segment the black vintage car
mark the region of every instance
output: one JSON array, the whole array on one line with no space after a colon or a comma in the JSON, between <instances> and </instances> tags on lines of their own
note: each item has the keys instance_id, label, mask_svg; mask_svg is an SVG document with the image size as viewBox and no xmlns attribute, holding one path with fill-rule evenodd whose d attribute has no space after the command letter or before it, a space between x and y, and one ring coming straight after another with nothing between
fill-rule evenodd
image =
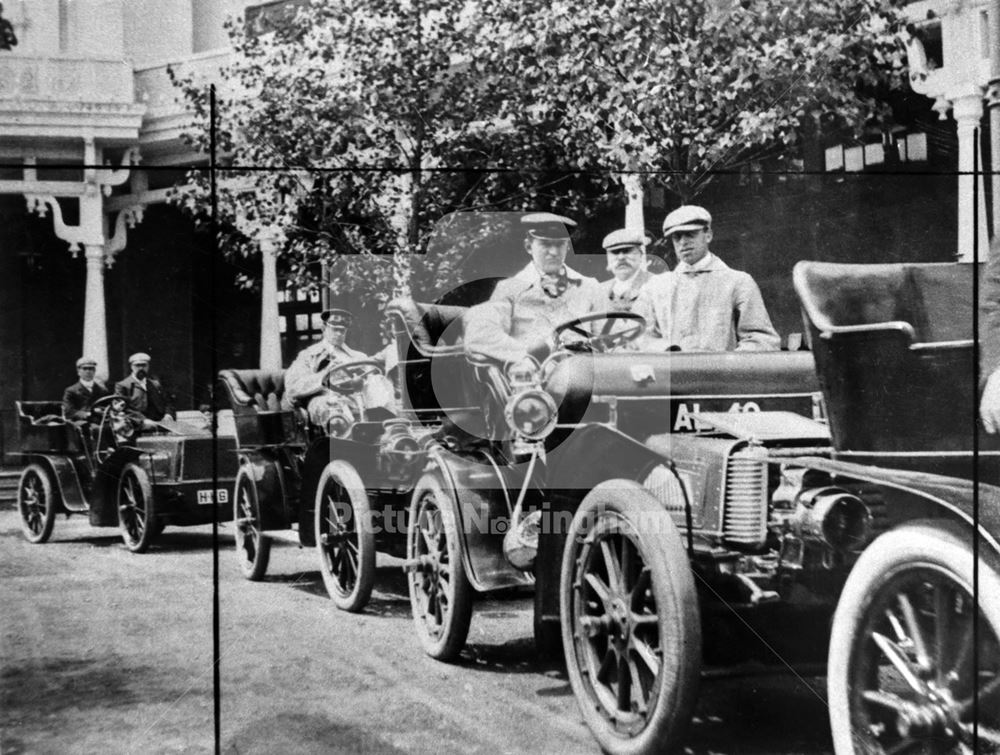
<instances>
[{"instance_id":1,"label":"black vintage car","mask_svg":"<svg viewBox=\"0 0 1000 755\"><path fill-rule=\"evenodd\" d=\"M831 721L837 753L928 752L1000 752L1000 493L996 464L1000 444L977 433L972 311L973 265L850 266L800 262L794 272L828 418L778 410L736 414L698 411L695 433L665 432L620 415L608 426L577 423L575 457L549 472L552 509L573 512L567 535L542 533L539 547L541 619L558 616L570 680L585 720L608 752L678 752L694 703L700 669L723 670L748 659L786 669L827 661ZM613 356L592 360L594 376L568 359L551 373L545 389L557 399L635 395L634 376L661 368L671 381L653 381L645 416L670 417L677 390L707 396L754 384L755 364L777 367L786 354ZM555 560L561 561L557 604L554 599Z\"/></svg>"},{"instance_id":2,"label":"black vintage car","mask_svg":"<svg viewBox=\"0 0 1000 755\"><path fill-rule=\"evenodd\" d=\"M244 576L251 580L263 579L269 564L273 539L316 548L325 585L336 606L346 611L360 611L368 602L374 585L376 548L401 556L405 551L406 513L413 480L422 467L426 453L420 444L430 433L408 418L366 415L340 438L310 424L304 411L285 402L283 372L262 370L221 370L219 378L229 397L234 415L239 454L239 466L233 493L236 551ZM327 383L352 393L366 374L379 369L371 359L336 365L327 377Z\"/></svg>"},{"instance_id":3,"label":"black vintage car","mask_svg":"<svg viewBox=\"0 0 1000 755\"><path fill-rule=\"evenodd\" d=\"M164 527L204 524L214 520L217 507L228 507L229 488L235 472L234 440L231 435L213 434L200 414L168 424L163 423L137 436L131 430L124 399L111 395L98 400L93 423L76 423L65 418L61 402L16 402L20 450L11 455L26 464L18 482L17 501L25 537L32 543L44 543L50 538L57 515L85 514L93 526L118 526L127 549L135 553L145 552Z\"/></svg>"}]
</instances>

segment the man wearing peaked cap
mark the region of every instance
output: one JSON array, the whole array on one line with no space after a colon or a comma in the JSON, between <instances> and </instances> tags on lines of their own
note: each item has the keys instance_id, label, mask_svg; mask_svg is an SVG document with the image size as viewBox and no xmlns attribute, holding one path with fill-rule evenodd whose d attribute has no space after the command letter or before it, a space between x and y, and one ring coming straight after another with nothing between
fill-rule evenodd
<instances>
[{"instance_id":1,"label":"man wearing peaked cap","mask_svg":"<svg viewBox=\"0 0 1000 755\"><path fill-rule=\"evenodd\" d=\"M357 360L368 359L367 355L346 345L346 333L353 320L352 314L346 309L335 308L324 311L320 316L324 324L322 339L301 351L285 373L285 396L292 403L306 407L311 422L331 435L342 436L354 422L361 420L363 413L380 410L387 416L394 414L395 391L385 375L374 371L363 378L359 377L360 390L350 393L335 391L327 385L327 377L336 366Z\"/></svg>"},{"instance_id":2,"label":"man wearing peaked cap","mask_svg":"<svg viewBox=\"0 0 1000 755\"><path fill-rule=\"evenodd\" d=\"M602 245L607 255L607 268L614 275L611 279L600 284L601 296L601 304L607 311L630 311L641 289L652 276L647 270L647 262L644 246L647 239L645 232L634 229L618 229L608 234L604 239Z\"/></svg>"},{"instance_id":3,"label":"man wearing peaked cap","mask_svg":"<svg viewBox=\"0 0 1000 755\"><path fill-rule=\"evenodd\" d=\"M649 350L717 351L734 350L770 351L779 349L780 340L770 320L758 286L749 274L731 268L708 249L713 236L711 215L705 208L686 204L668 214L663 223L664 236L670 238L679 263L674 270L655 277L647 283L636 301L633 311L646 317L648 329L642 348Z\"/></svg>"},{"instance_id":4,"label":"man wearing peaked cap","mask_svg":"<svg viewBox=\"0 0 1000 755\"><path fill-rule=\"evenodd\" d=\"M598 285L595 279L581 275L564 264L570 248L570 229L577 226L573 220L556 214L544 212L524 215L519 222L525 233L524 250L530 258L529 263L511 278L500 282L488 302L470 308L464 319L466 353L504 363L527 364L531 357L543 358L553 349L552 336L555 325L593 312L598 298Z\"/></svg>"},{"instance_id":5,"label":"man wearing peaked cap","mask_svg":"<svg viewBox=\"0 0 1000 755\"><path fill-rule=\"evenodd\" d=\"M76 367L79 379L76 383L66 388L62 398L64 414L67 419L77 423L84 423L90 420L94 403L99 399L110 394L104 385L95 379L95 375L97 363L93 358L81 357L76 362Z\"/></svg>"},{"instance_id":6,"label":"man wearing peaked cap","mask_svg":"<svg viewBox=\"0 0 1000 755\"><path fill-rule=\"evenodd\" d=\"M156 423L168 417L172 420L176 418L172 397L158 380L149 375L150 355L143 352L136 352L128 358L131 374L115 384L115 393L126 398L130 412L137 425L141 424L143 429L153 429Z\"/></svg>"}]
</instances>

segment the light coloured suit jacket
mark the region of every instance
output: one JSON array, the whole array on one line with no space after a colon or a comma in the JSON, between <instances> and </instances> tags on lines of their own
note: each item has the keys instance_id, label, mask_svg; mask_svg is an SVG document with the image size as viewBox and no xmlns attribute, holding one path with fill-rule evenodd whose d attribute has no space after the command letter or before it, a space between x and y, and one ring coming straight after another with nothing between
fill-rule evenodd
<instances>
[{"instance_id":1,"label":"light coloured suit jacket","mask_svg":"<svg viewBox=\"0 0 1000 755\"><path fill-rule=\"evenodd\" d=\"M346 346L335 347L323 339L301 351L292 364L287 369L284 376L285 396L288 401L304 401L325 391L323 379L331 365L367 358L364 353Z\"/></svg>"},{"instance_id":2,"label":"light coloured suit jacket","mask_svg":"<svg viewBox=\"0 0 1000 755\"><path fill-rule=\"evenodd\" d=\"M642 349L659 352L677 346L683 351L716 351L737 350L770 351L780 349L780 339L771 322L758 287L749 274L731 268L714 255L710 255L707 262L686 273L681 265L674 271L655 276L644 286L632 310L647 319L647 332Z\"/></svg>"},{"instance_id":3,"label":"light coloured suit jacket","mask_svg":"<svg viewBox=\"0 0 1000 755\"><path fill-rule=\"evenodd\" d=\"M542 290L540 277L532 262L512 277L499 283L489 301L470 308L464 318L464 341L466 352L472 356L485 357L503 363L520 360L529 355L544 357L548 350L548 341L556 326L566 321L597 311L596 306L599 296L599 285L594 278L583 276L567 267L568 286L561 296L551 297Z\"/></svg>"}]
</instances>

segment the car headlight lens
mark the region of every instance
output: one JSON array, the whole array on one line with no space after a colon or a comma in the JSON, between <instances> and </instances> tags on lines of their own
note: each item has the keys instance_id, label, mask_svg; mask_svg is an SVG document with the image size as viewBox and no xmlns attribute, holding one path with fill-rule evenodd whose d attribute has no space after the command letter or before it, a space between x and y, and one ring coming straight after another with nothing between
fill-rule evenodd
<instances>
[{"instance_id":1,"label":"car headlight lens","mask_svg":"<svg viewBox=\"0 0 1000 755\"><path fill-rule=\"evenodd\" d=\"M554 428L557 420L557 407L549 394L539 389L527 389L513 396L507 403L505 410L505 416L508 426L523 437L529 440L540 440L548 436Z\"/></svg>"}]
</instances>

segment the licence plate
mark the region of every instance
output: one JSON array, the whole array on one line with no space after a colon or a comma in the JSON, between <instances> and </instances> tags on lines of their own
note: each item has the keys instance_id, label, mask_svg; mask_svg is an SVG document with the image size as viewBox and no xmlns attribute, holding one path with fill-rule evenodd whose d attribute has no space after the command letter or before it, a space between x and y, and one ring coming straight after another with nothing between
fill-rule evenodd
<instances>
[{"instance_id":1,"label":"licence plate","mask_svg":"<svg viewBox=\"0 0 1000 755\"><path fill-rule=\"evenodd\" d=\"M209 504L210 505L213 503L213 491L210 489L197 490L197 503L201 505ZM214 491L215 495L215 499L218 503L223 504L228 502L228 491L225 489L217 489Z\"/></svg>"}]
</instances>

